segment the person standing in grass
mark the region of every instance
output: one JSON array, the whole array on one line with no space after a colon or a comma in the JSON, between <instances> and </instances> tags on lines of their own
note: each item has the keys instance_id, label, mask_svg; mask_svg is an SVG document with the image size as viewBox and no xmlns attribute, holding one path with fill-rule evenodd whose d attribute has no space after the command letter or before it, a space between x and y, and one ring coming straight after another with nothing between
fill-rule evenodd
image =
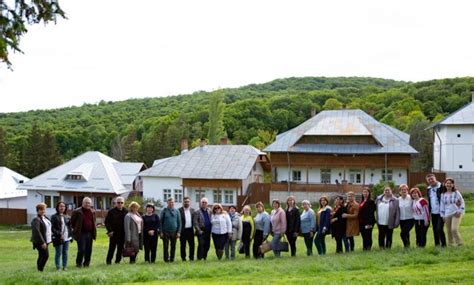
<instances>
[{"instance_id":1,"label":"person standing in grass","mask_svg":"<svg viewBox=\"0 0 474 285\"><path fill-rule=\"evenodd\" d=\"M253 246L253 254L254 258L263 258L264 256L259 249L260 245L266 240L270 232L270 227L271 223L269 214L265 210L264 206L262 202L257 202L256 204L257 214L254 219L255 223L255 228L256 228Z\"/></svg>"},{"instance_id":2,"label":"person standing in grass","mask_svg":"<svg viewBox=\"0 0 474 285\"><path fill-rule=\"evenodd\" d=\"M178 210L174 208L175 199L171 197L167 199L167 207L162 210L160 214L161 229L162 230L160 235L163 241L163 258L165 263L174 262L176 246L176 240L180 237L181 227L181 219L180 214Z\"/></svg>"},{"instance_id":3,"label":"person standing in grass","mask_svg":"<svg viewBox=\"0 0 474 285\"><path fill-rule=\"evenodd\" d=\"M205 197L200 200L200 209L195 212L193 219L193 225L195 230L195 234L198 239L197 260L206 260L210 246L211 228L212 228L211 221L211 217L212 213L208 206L208 201Z\"/></svg>"},{"instance_id":4,"label":"person standing in grass","mask_svg":"<svg viewBox=\"0 0 474 285\"><path fill-rule=\"evenodd\" d=\"M279 245L282 235L284 235L286 231L287 224L285 211L281 207L280 201L275 198L272 202L273 211L272 209L270 220L271 218L271 227L272 239L271 244L275 257L281 257L281 251Z\"/></svg>"},{"instance_id":5,"label":"person standing in grass","mask_svg":"<svg viewBox=\"0 0 474 285\"><path fill-rule=\"evenodd\" d=\"M422 196L421 192L417 187L410 189L410 193L413 200L413 204L412 206L415 226L416 238L416 243L418 247L426 247L426 236L430 221L430 217L428 203Z\"/></svg>"},{"instance_id":6,"label":"person standing in grass","mask_svg":"<svg viewBox=\"0 0 474 285\"><path fill-rule=\"evenodd\" d=\"M191 206L191 198L187 196L183 198L183 206L179 209L181 220L181 226L182 224L180 239L180 252L182 261L186 261L186 242L189 246L189 260L192 261L194 260L195 245L195 241L193 227L193 223L192 218L194 214L195 210Z\"/></svg>"},{"instance_id":7,"label":"person standing in grass","mask_svg":"<svg viewBox=\"0 0 474 285\"><path fill-rule=\"evenodd\" d=\"M465 205L464 200L461 193L455 188L455 183L453 178L447 178L444 183L444 191L441 195L440 214L446 224L448 236L448 243L451 247L455 244L460 247L463 243L459 231L459 227L461 222L461 218L465 211Z\"/></svg>"},{"instance_id":8,"label":"person standing in grass","mask_svg":"<svg viewBox=\"0 0 474 285\"><path fill-rule=\"evenodd\" d=\"M134 264L139 251L143 248L143 239L144 223L142 218L139 212L140 207L139 203L132 201L129 206L129 213L127 213L124 219L125 243L125 247L133 247L135 254L130 257L130 264Z\"/></svg>"},{"instance_id":9,"label":"person standing in grass","mask_svg":"<svg viewBox=\"0 0 474 285\"><path fill-rule=\"evenodd\" d=\"M155 206L150 203L146 205L146 213L142 217L144 224L143 236L144 252L144 256L145 262L155 263L157 250L158 238L161 232L161 225L159 217L155 212Z\"/></svg>"},{"instance_id":10,"label":"person standing in grass","mask_svg":"<svg viewBox=\"0 0 474 285\"><path fill-rule=\"evenodd\" d=\"M225 247L225 253L226 259L234 260L235 258L235 248L236 242L242 238L242 221L240 216L236 211L236 206L230 206L229 209L229 215L232 225L232 237L226 242Z\"/></svg>"},{"instance_id":11,"label":"person standing in grass","mask_svg":"<svg viewBox=\"0 0 474 285\"><path fill-rule=\"evenodd\" d=\"M384 193L378 197L376 201L377 209L377 222L379 231L378 240L379 245L380 249L390 249L392 245L392 241L393 231L399 225L399 221L400 211L398 199L393 196L392 191L390 187L386 186L384 189Z\"/></svg>"},{"instance_id":12,"label":"person standing in grass","mask_svg":"<svg viewBox=\"0 0 474 285\"><path fill-rule=\"evenodd\" d=\"M312 256L313 254L312 250L314 234L316 230L315 229L316 224L315 215L314 211L311 209L311 205L309 201L307 200L303 200L302 203L303 208L303 212L300 217L301 227L301 232L303 235L305 243L307 250L307 256Z\"/></svg>"},{"instance_id":13,"label":"person standing in grass","mask_svg":"<svg viewBox=\"0 0 474 285\"><path fill-rule=\"evenodd\" d=\"M348 241L350 251L354 251L355 245L354 236L359 236L359 222L358 218L359 208L359 204L355 200L355 196L354 192L347 192L347 201L346 205L347 213L343 213L341 216L347 220L346 231L346 237Z\"/></svg>"},{"instance_id":14,"label":"person standing in grass","mask_svg":"<svg viewBox=\"0 0 474 285\"><path fill-rule=\"evenodd\" d=\"M405 248L410 248L410 232L414 226L413 209L413 201L409 194L409 190L408 185L404 184L400 184L399 189L400 197L398 197L400 212L400 230L401 228L400 236Z\"/></svg>"},{"instance_id":15,"label":"person standing in grass","mask_svg":"<svg viewBox=\"0 0 474 285\"><path fill-rule=\"evenodd\" d=\"M344 213L347 213L347 209L344 205L344 201L343 197L338 195L335 200L335 205L332 211L331 216L331 228L332 236L336 241L336 253L342 253L343 251L342 245L344 240L345 249L347 253L349 250L349 245L346 238L347 220L343 216Z\"/></svg>"},{"instance_id":16,"label":"person standing in grass","mask_svg":"<svg viewBox=\"0 0 474 285\"><path fill-rule=\"evenodd\" d=\"M373 243L372 236L373 227L376 221L375 216L376 207L375 203L371 198L371 192L368 187L364 187L362 194L362 200L359 206L359 229L360 229L363 242L363 250L367 251L371 249Z\"/></svg>"},{"instance_id":17,"label":"person standing in grass","mask_svg":"<svg viewBox=\"0 0 474 285\"><path fill-rule=\"evenodd\" d=\"M329 205L329 201L327 196L322 196L319 200L319 207L316 218L316 237L314 241L319 255L326 255L326 247L325 238L327 234L331 232L331 214L332 210Z\"/></svg>"},{"instance_id":18,"label":"person standing in grass","mask_svg":"<svg viewBox=\"0 0 474 285\"><path fill-rule=\"evenodd\" d=\"M300 231L300 212L296 204L295 198L292 196L288 196L286 203L287 207L285 213L286 211L286 222L287 220L286 235L287 239L290 246L291 254L292 257L296 256L296 241Z\"/></svg>"},{"instance_id":19,"label":"person standing in grass","mask_svg":"<svg viewBox=\"0 0 474 285\"><path fill-rule=\"evenodd\" d=\"M67 214L66 211L67 208L65 202L59 201L56 206L56 213L51 217L52 231L52 238L53 244L55 248L55 261L56 269L60 270L61 266L60 261L61 256L62 258L62 267L65 272L67 270L68 260L68 253L70 241L72 240L70 224L70 219Z\"/></svg>"},{"instance_id":20,"label":"person standing in grass","mask_svg":"<svg viewBox=\"0 0 474 285\"><path fill-rule=\"evenodd\" d=\"M43 271L49 257L48 245L52 242L52 225L49 219L45 216L47 204L40 203L36 205L37 216L33 219L31 223L32 235L31 240L33 245L33 249L38 249L37 267L38 271L42 272Z\"/></svg>"},{"instance_id":21,"label":"person standing in grass","mask_svg":"<svg viewBox=\"0 0 474 285\"><path fill-rule=\"evenodd\" d=\"M116 248L115 264L119 264L122 258L122 253L124 246L125 231L124 230L124 222L125 216L128 212L124 205L124 197L116 197L115 200L115 207L109 210L105 219L105 225L109 239L109 244L108 251L106 259L106 264L109 265L112 263L113 256Z\"/></svg>"},{"instance_id":22,"label":"person standing in grass","mask_svg":"<svg viewBox=\"0 0 474 285\"><path fill-rule=\"evenodd\" d=\"M96 217L95 212L92 208L92 201L90 197L85 197L82 202L82 206L73 211L71 218L71 226L72 230L73 238L77 241L78 251L76 259L76 267L89 267L91 259L93 244L93 240L96 240L97 233L96 228Z\"/></svg>"},{"instance_id":23,"label":"person standing in grass","mask_svg":"<svg viewBox=\"0 0 474 285\"><path fill-rule=\"evenodd\" d=\"M211 219L212 229L211 228L213 242L215 247L216 255L219 260L221 259L224 253L225 244L228 240L232 238L233 233L232 228L232 224L229 215L224 210L221 204L216 204L213 206Z\"/></svg>"},{"instance_id":24,"label":"person standing in grass","mask_svg":"<svg viewBox=\"0 0 474 285\"><path fill-rule=\"evenodd\" d=\"M446 247L446 239L444 231L444 221L440 215L441 192L442 184L438 182L434 174L431 173L426 176L426 180L428 185L427 190L429 205L429 210L431 214L432 227L435 245L435 246L439 246Z\"/></svg>"},{"instance_id":25,"label":"person standing in grass","mask_svg":"<svg viewBox=\"0 0 474 285\"><path fill-rule=\"evenodd\" d=\"M255 232L255 225L254 220L251 213L251 209L249 205L245 205L242 211L242 219L241 217L243 229L242 234L242 240L244 252L246 258L250 258L250 245L252 240L253 240Z\"/></svg>"}]
</instances>

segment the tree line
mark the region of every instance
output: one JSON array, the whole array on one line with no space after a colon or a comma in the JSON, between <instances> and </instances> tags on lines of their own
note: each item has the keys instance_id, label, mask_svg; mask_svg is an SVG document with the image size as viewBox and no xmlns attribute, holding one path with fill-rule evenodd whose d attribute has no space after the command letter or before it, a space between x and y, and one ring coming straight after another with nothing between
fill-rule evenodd
<instances>
[{"instance_id":1,"label":"tree line","mask_svg":"<svg viewBox=\"0 0 474 285\"><path fill-rule=\"evenodd\" d=\"M153 160L179 154L181 139L187 138L191 147L197 146L201 138L206 138L214 145L221 137L226 136L232 144L251 144L261 149L272 142L277 135L300 124L311 117L312 113L333 109L356 108L363 110L378 120L410 134L412 144L420 153L412 162L412 171L429 170L432 166L432 133L425 130L430 124L441 119L470 102L474 84L473 77L436 80L415 83L373 78L340 78L307 77L279 79L263 84L252 84L244 87L207 92L199 91L192 94L160 98L133 99L117 102L100 101L99 103L51 110L38 110L26 112L0 114L0 164L11 168L27 176L32 177L88 150L100 151L122 161L142 161L151 167Z\"/></svg>"}]
</instances>

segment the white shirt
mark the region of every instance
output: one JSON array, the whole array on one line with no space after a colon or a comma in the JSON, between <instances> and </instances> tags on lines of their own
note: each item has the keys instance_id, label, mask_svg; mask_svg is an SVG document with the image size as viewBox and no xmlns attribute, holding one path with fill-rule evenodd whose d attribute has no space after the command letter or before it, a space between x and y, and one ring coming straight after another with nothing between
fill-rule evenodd
<instances>
[{"instance_id":1,"label":"white shirt","mask_svg":"<svg viewBox=\"0 0 474 285\"><path fill-rule=\"evenodd\" d=\"M441 186L441 182L437 182L436 186L428 186L428 190L430 202L431 210L431 214L440 214L440 202L436 194L437 188L438 190Z\"/></svg>"},{"instance_id":2,"label":"white shirt","mask_svg":"<svg viewBox=\"0 0 474 285\"><path fill-rule=\"evenodd\" d=\"M232 224L230 218L228 214L214 214L216 215L212 215L211 220L212 227L211 232L215 234L222 234L231 233L232 235Z\"/></svg>"},{"instance_id":3,"label":"white shirt","mask_svg":"<svg viewBox=\"0 0 474 285\"><path fill-rule=\"evenodd\" d=\"M378 218L377 223L380 225L388 225L389 215L389 201L391 200L387 200L384 198L382 198L381 202L378 204L377 213Z\"/></svg>"},{"instance_id":4,"label":"white shirt","mask_svg":"<svg viewBox=\"0 0 474 285\"><path fill-rule=\"evenodd\" d=\"M406 220L413 219L413 211L412 207L413 201L409 195L407 195L404 200L403 196L402 198L401 196L398 198L399 202L400 216L400 220Z\"/></svg>"},{"instance_id":5,"label":"white shirt","mask_svg":"<svg viewBox=\"0 0 474 285\"><path fill-rule=\"evenodd\" d=\"M46 243L48 244L52 242L52 225L50 221L46 218L42 217L42 221L43 221L46 227Z\"/></svg>"},{"instance_id":6,"label":"white shirt","mask_svg":"<svg viewBox=\"0 0 474 285\"><path fill-rule=\"evenodd\" d=\"M68 229L65 224L64 216L61 216L61 231L63 235L64 241L69 241L73 238L69 236L69 234Z\"/></svg>"},{"instance_id":7,"label":"white shirt","mask_svg":"<svg viewBox=\"0 0 474 285\"><path fill-rule=\"evenodd\" d=\"M464 214L465 208L465 204L462 195L457 191L453 192L446 192L441 194L440 215L442 217L449 217L457 213ZM458 201L460 204L459 208L457 205Z\"/></svg>"},{"instance_id":8,"label":"white shirt","mask_svg":"<svg viewBox=\"0 0 474 285\"><path fill-rule=\"evenodd\" d=\"M185 219L185 223L184 228L192 228L192 219L190 209L182 208L184 209Z\"/></svg>"}]
</instances>

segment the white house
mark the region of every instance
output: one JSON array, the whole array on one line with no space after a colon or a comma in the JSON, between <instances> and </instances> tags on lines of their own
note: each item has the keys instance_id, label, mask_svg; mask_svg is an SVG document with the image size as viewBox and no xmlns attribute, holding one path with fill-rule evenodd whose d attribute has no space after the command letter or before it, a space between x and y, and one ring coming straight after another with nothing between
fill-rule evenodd
<instances>
[{"instance_id":1,"label":"white house","mask_svg":"<svg viewBox=\"0 0 474 285\"><path fill-rule=\"evenodd\" d=\"M474 192L474 92L473 95L473 101L432 126L434 133L433 158L433 171L446 172L446 176L454 178L457 187L465 191Z\"/></svg>"},{"instance_id":2,"label":"white house","mask_svg":"<svg viewBox=\"0 0 474 285\"><path fill-rule=\"evenodd\" d=\"M219 203L226 206L237 204L238 197L243 197L246 193L250 184L257 182L263 182L264 170L269 170L268 159L266 154L251 146L245 145L202 145L188 151L184 151L178 156L157 160L152 167L140 173L143 183L143 197L157 200L165 201L170 197L175 197L176 207L181 207L183 196L191 197L193 207L198 207L198 201L203 197L207 197L210 204Z\"/></svg>"},{"instance_id":3,"label":"white house","mask_svg":"<svg viewBox=\"0 0 474 285\"><path fill-rule=\"evenodd\" d=\"M409 135L388 125L379 122L361 110L332 110L322 112L304 122L300 125L284 133L278 135L275 142L268 146L265 150L271 156L272 175L272 183L270 199L275 198L284 199L290 192L299 200L306 199L317 201L321 193L351 191L361 192L363 187L378 183L382 180L393 180L397 185L408 182L409 170L411 155L418 152L409 143Z\"/></svg>"},{"instance_id":4,"label":"white house","mask_svg":"<svg viewBox=\"0 0 474 285\"><path fill-rule=\"evenodd\" d=\"M42 201L48 205L46 215L51 215L55 213L55 207L58 201L64 201L70 210L80 206L84 197L88 196L92 198L93 206L96 210L105 210L110 208L113 198L119 195L127 197L130 192L137 190L137 186L141 186L141 182L136 175L145 168L144 163L123 163L101 153L96 151L89 151L63 164L40 175L21 185L18 189L27 190L27 207L28 221L36 214L35 206Z\"/></svg>"},{"instance_id":5,"label":"white house","mask_svg":"<svg viewBox=\"0 0 474 285\"><path fill-rule=\"evenodd\" d=\"M17 187L30 179L18 173L13 171L6 167L0 167L0 208L17 209L26 209L27 205L27 191L23 190L18 190Z\"/></svg>"}]
</instances>

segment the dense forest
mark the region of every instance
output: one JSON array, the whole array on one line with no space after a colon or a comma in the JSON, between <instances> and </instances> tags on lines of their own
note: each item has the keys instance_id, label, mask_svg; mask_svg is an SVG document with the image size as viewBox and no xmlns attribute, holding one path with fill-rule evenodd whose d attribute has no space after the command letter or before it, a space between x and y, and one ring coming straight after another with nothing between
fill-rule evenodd
<instances>
[{"instance_id":1,"label":"dense forest","mask_svg":"<svg viewBox=\"0 0 474 285\"><path fill-rule=\"evenodd\" d=\"M0 113L0 164L11 168L27 176L32 177L88 150L97 150L123 161L143 161L150 167L155 159L179 154L181 138L187 138L194 147L203 136L214 142L218 136L226 135L233 144L251 144L261 149L272 142L277 134L296 126L309 118L311 113L331 109L361 109L383 122L411 134L411 144L421 153L413 161L412 170L428 170L431 166L431 146L432 134L424 129L433 122L439 120L470 102L474 84L473 77L436 80L414 83L372 78L339 78L308 77L280 79L262 84L252 84L244 87L208 92L200 91L192 94L160 98L133 99L117 102L102 102L75 107L14 113Z\"/></svg>"}]
</instances>

